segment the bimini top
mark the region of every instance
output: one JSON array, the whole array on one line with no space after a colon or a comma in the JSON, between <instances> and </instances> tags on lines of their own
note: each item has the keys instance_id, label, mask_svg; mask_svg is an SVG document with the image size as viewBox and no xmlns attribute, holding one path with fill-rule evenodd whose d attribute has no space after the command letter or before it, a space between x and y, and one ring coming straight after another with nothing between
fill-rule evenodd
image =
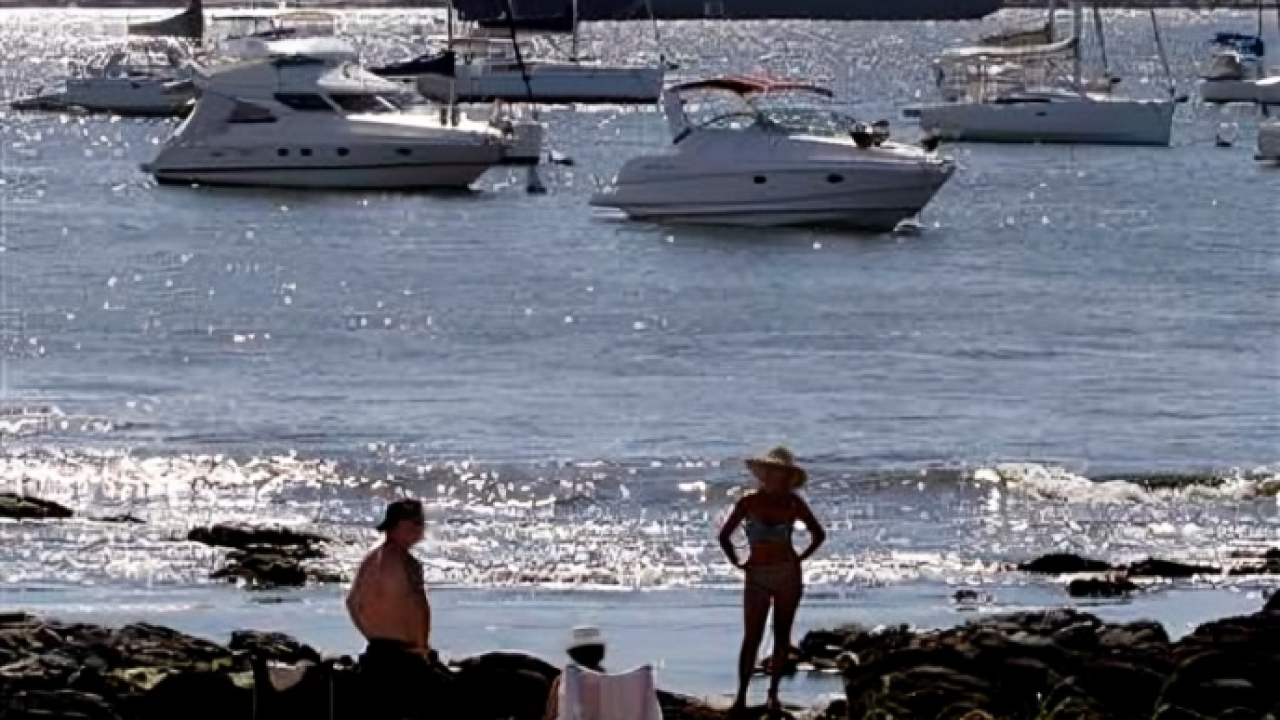
<instances>
[{"instance_id":1,"label":"bimini top","mask_svg":"<svg viewBox=\"0 0 1280 720\"><path fill-rule=\"evenodd\" d=\"M834 92L825 87L809 83L772 78L761 76L736 75L710 78L678 84L667 89L671 92L676 93L701 90L719 90L745 96L777 92L795 91L815 93L829 98L834 97Z\"/></svg>"}]
</instances>

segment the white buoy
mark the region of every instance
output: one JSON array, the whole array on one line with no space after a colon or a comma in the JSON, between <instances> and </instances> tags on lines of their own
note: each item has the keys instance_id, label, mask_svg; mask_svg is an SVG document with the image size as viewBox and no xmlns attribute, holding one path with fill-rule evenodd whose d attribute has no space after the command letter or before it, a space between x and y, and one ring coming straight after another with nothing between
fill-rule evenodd
<instances>
[{"instance_id":1,"label":"white buoy","mask_svg":"<svg viewBox=\"0 0 1280 720\"><path fill-rule=\"evenodd\" d=\"M1237 123L1220 123L1217 129L1215 139L1215 145L1220 148L1228 148L1234 146L1239 134L1239 128Z\"/></svg>"}]
</instances>

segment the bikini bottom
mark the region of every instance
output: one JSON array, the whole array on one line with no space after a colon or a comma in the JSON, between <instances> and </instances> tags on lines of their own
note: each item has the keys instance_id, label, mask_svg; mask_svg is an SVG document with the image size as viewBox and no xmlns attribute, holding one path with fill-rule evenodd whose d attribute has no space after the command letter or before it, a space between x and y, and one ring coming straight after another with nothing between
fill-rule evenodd
<instances>
[{"instance_id":1,"label":"bikini bottom","mask_svg":"<svg viewBox=\"0 0 1280 720\"><path fill-rule=\"evenodd\" d=\"M745 570L745 580L748 590L754 589L766 592L771 596L799 593L802 589L803 583L801 569L798 563L777 563L757 566L748 566Z\"/></svg>"}]
</instances>

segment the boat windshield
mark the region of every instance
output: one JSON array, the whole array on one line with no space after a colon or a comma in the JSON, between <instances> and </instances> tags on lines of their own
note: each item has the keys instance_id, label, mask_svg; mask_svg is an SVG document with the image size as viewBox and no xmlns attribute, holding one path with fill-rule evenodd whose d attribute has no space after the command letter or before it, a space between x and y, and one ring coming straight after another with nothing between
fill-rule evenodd
<instances>
[{"instance_id":1,"label":"boat windshield","mask_svg":"<svg viewBox=\"0 0 1280 720\"><path fill-rule=\"evenodd\" d=\"M379 95L369 94L332 94L331 99L345 114L359 114L364 115L393 113L398 112L402 109L392 100Z\"/></svg>"},{"instance_id":2,"label":"boat windshield","mask_svg":"<svg viewBox=\"0 0 1280 720\"><path fill-rule=\"evenodd\" d=\"M837 104L821 96L807 94L779 93L762 95L750 99L715 97L685 105L685 112L694 127L709 129L747 130L793 135L799 134L825 137L846 135L855 122L852 116Z\"/></svg>"}]
</instances>

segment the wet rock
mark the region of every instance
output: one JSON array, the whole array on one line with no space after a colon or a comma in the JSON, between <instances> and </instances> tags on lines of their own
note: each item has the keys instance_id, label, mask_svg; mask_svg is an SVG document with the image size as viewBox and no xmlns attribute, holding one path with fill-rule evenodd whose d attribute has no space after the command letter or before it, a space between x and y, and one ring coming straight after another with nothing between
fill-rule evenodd
<instances>
[{"instance_id":1,"label":"wet rock","mask_svg":"<svg viewBox=\"0 0 1280 720\"><path fill-rule=\"evenodd\" d=\"M310 577L302 562L305 558L288 552L266 551L255 552L243 551L232 551L227 557L224 565L210 575L211 579L221 579L240 583L252 589L269 589L281 587L299 587L307 585Z\"/></svg>"},{"instance_id":2,"label":"wet rock","mask_svg":"<svg viewBox=\"0 0 1280 720\"><path fill-rule=\"evenodd\" d=\"M1056 553L1042 556L1031 561L1017 566L1018 570L1026 572L1045 574L1070 574L1090 572L1103 572L1113 569L1110 564L1102 561L1086 558L1075 554L1065 553Z\"/></svg>"},{"instance_id":3,"label":"wet rock","mask_svg":"<svg viewBox=\"0 0 1280 720\"><path fill-rule=\"evenodd\" d=\"M70 509L57 503L28 495L21 495L3 491L0 495L0 518L23 520L30 519L64 519L74 517L74 512Z\"/></svg>"},{"instance_id":4,"label":"wet rock","mask_svg":"<svg viewBox=\"0 0 1280 720\"><path fill-rule=\"evenodd\" d=\"M187 536L187 540L211 546L243 550L250 550L266 548L297 548L300 553L316 553L310 557L323 556L316 546L332 541L325 536L276 527L260 527L231 524L218 524L211 527L200 527L192 529Z\"/></svg>"},{"instance_id":5,"label":"wet rock","mask_svg":"<svg viewBox=\"0 0 1280 720\"><path fill-rule=\"evenodd\" d=\"M1090 578L1073 580L1067 587L1068 593L1071 597L1106 598L1126 597L1138 589L1136 585L1126 579L1120 578Z\"/></svg>"},{"instance_id":6,"label":"wet rock","mask_svg":"<svg viewBox=\"0 0 1280 720\"><path fill-rule=\"evenodd\" d=\"M321 659L320 652L284 633L243 630L233 632L227 648L234 652L244 652L255 658L293 665L303 662L319 663Z\"/></svg>"},{"instance_id":7,"label":"wet rock","mask_svg":"<svg viewBox=\"0 0 1280 720\"><path fill-rule=\"evenodd\" d=\"M119 716L107 702L100 696L69 689L60 689L51 691L27 690L18 691L0 699L0 715L9 720L119 720Z\"/></svg>"},{"instance_id":8,"label":"wet rock","mask_svg":"<svg viewBox=\"0 0 1280 720\"><path fill-rule=\"evenodd\" d=\"M1208 566L1202 566L1152 558L1148 558L1142 561L1130 564L1126 569L1126 574L1130 577L1189 578L1199 575L1220 575L1223 571L1219 568Z\"/></svg>"}]
</instances>

